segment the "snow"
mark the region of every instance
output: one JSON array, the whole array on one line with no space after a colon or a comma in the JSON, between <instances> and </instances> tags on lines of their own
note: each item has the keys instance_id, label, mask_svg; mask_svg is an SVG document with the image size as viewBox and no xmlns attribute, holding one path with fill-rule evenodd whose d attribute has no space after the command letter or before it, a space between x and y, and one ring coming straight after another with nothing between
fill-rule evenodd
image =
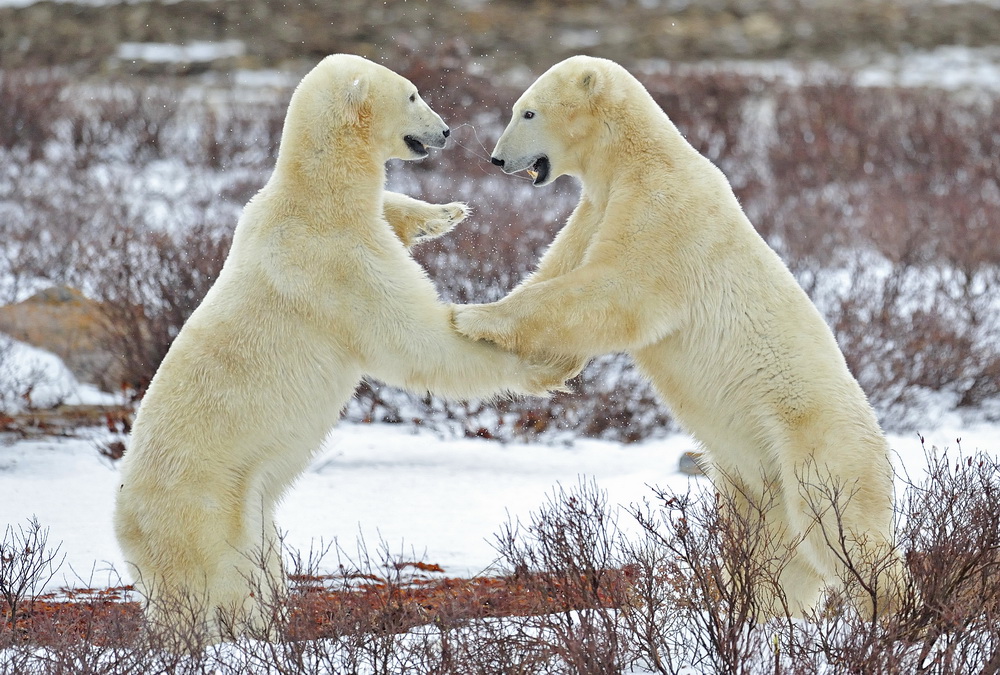
<instances>
[{"instance_id":1,"label":"snow","mask_svg":"<svg viewBox=\"0 0 1000 675\"><path fill-rule=\"evenodd\" d=\"M927 88L974 94L1000 92L1000 48L947 45L928 50L909 49L897 54L882 53L875 55L865 52L848 53L834 61L776 59L746 60L708 60L688 63L654 59L641 61L636 66L637 72L650 74L675 72L680 74L725 72L762 78L769 81L783 82L791 86L848 78L859 87L880 87Z\"/></svg>"},{"instance_id":2,"label":"snow","mask_svg":"<svg viewBox=\"0 0 1000 675\"><path fill-rule=\"evenodd\" d=\"M928 51L914 51L900 55L882 54L872 64L858 69L854 76L855 83L861 86L898 86L910 88L921 87L938 88L953 91L962 90L1000 92L1000 48L993 47L979 48L970 48L962 46L942 46Z\"/></svg>"},{"instance_id":3,"label":"snow","mask_svg":"<svg viewBox=\"0 0 1000 675\"><path fill-rule=\"evenodd\" d=\"M193 41L185 45L166 43L145 43L127 42L119 44L116 54L117 58L128 61L143 61L151 63L174 63L207 62L220 59L243 56L246 51L245 44L237 39L217 42Z\"/></svg>"},{"instance_id":4,"label":"snow","mask_svg":"<svg viewBox=\"0 0 1000 675\"><path fill-rule=\"evenodd\" d=\"M119 402L115 396L106 393L89 384L81 384L57 356L49 352L12 339L0 333L0 412L19 412L29 403L22 395L26 391L30 391L30 404L39 408L49 408L60 404L77 405L112 405Z\"/></svg>"},{"instance_id":5,"label":"snow","mask_svg":"<svg viewBox=\"0 0 1000 675\"><path fill-rule=\"evenodd\" d=\"M659 441L635 445L583 440L564 446L498 443L476 439L444 440L428 432L388 425L340 424L334 429L313 464L289 492L276 517L290 547L305 552L334 541L351 553L359 536L373 549L382 540L389 550L443 566L450 576L470 576L486 570L495 561L491 538L509 518L526 520L557 484L574 487L580 477L592 478L608 493L610 504L627 504L653 497L648 482L685 490L689 479L675 471L680 454L695 444L680 434ZM68 569L51 583L53 587L117 583L117 573L126 570L113 535L111 516L119 469L98 453L97 446L112 435L102 430L91 430L82 438L52 438L17 441L0 449L0 523L22 524L33 517L50 530L50 544L62 541ZM337 561L327 561L332 572Z\"/></svg>"},{"instance_id":6,"label":"snow","mask_svg":"<svg viewBox=\"0 0 1000 675\"><path fill-rule=\"evenodd\" d=\"M503 444L479 439L444 439L431 432L404 426L337 424L309 468L288 493L276 517L290 548L304 552L335 542L350 555L360 537L371 550L383 542L390 552L441 565L450 576L471 576L487 570L494 564L493 536L508 522L527 521L559 484L570 490L582 480L592 480L607 493L609 504L626 506L654 499L653 486L685 492L693 479L677 471L679 456L697 444L683 433L632 445L584 439L558 445L518 443ZM50 437L22 440L0 438L0 524L23 525L33 517L50 530L49 544L61 543L67 564L49 587L116 585L126 570L113 534L111 517L119 468L98 452L98 446L118 437L104 429L92 428L73 438ZM1000 424L943 415L939 427L889 437L897 473L919 477L926 458L919 434L925 436L926 446L1000 454ZM51 382L49 390L71 402L114 403L116 398L78 383L55 356L16 342L9 364L42 365ZM325 561L331 573L337 562L334 555Z\"/></svg>"}]
</instances>

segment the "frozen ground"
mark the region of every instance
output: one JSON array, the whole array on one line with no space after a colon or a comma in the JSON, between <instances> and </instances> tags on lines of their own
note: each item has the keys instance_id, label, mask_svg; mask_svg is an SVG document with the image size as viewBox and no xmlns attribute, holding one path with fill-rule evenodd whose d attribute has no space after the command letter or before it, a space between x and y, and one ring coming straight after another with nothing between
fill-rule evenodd
<instances>
[{"instance_id":1,"label":"frozen ground","mask_svg":"<svg viewBox=\"0 0 1000 675\"><path fill-rule=\"evenodd\" d=\"M338 425L311 467L290 491L278 514L279 526L286 531L286 544L305 552L318 543L336 541L351 555L360 534L373 553L382 539L393 553L441 565L450 576L475 575L491 565L494 555L488 540L508 518L525 518L557 483L572 488L580 477L593 478L608 492L611 503L632 503L651 495L647 482L684 489L688 478L676 472L678 456L693 444L682 435L647 444L625 446L607 442L579 441L569 446L502 444L476 439L445 440L392 425ZM98 453L97 444L109 434L95 429L84 438L19 441L0 448L0 524L22 524L32 516L50 529L50 542L62 541L67 566L53 586L105 585L118 583L113 570L125 569L111 528L111 512L119 475L116 467ZM325 560L333 572L336 557Z\"/></svg>"},{"instance_id":2,"label":"frozen ground","mask_svg":"<svg viewBox=\"0 0 1000 675\"><path fill-rule=\"evenodd\" d=\"M30 389L30 404L38 408L51 407L61 403L73 405L107 405L116 403L115 397L99 390L92 385L79 383L70 371L59 358L50 352L13 340L0 332L0 411L18 412L29 402L22 397L12 395L12 390L25 391ZM4 461L0 458L0 467Z\"/></svg>"},{"instance_id":3,"label":"frozen ground","mask_svg":"<svg viewBox=\"0 0 1000 675\"><path fill-rule=\"evenodd\" d=\"M116 54L117 58L126 61L133 61L137 60L155 63L194 62L209 62L218 59L243 56L246 52L245 44L238 40L227 40L217 42L193 41L185 45L161 43L148 43L126 42L119 45Z\"/></svg>"},{"instance_id":4,"label":"frozen ground","mask_svg":"<svg viewBox=\"0 0 1000 675\"><path fill-rule=\"evenodd\" d=\"M399 426L341 424L334 429L313 464L290 491L277 516L289 546L304 551L335 541L351 556L360 535L374 554L380 540L394 553L441 565L449 575L466 576L485 571L494 560L493 536L508 519L524 519L545 502L546 494L559 484L571 489L581 478L593 480L608 493L609 503L627 505L654 498L650 485L684 491L691 479L677 471L679 455L695 445L689 437L677 434L658 440L629 445L581 439L569 445L503 444L477 439L444 440L428 432ZM0 526L23 524L32 516L50 530L50 543L61 542L66 564L51 586L117 585L124 568L111 526L111 512L118 479L117 467L98 453L97 445L110 437L104 429L90 429L77 438L0 439ZM925 436L927 446L956 449L958 438L965 453L981 450L1000 455L1000 424L961 421L955 416L945 416L938 427L890 437L897 467L918 478L925 457L917 432ZM329 572L336 568L336 555L324 559ZM63 373L62 389L72 388L69 373Z\"/></svg>"},{"instance_id":5,"label":"frozen ground","mask_svg":"<svg viewBox=\"0 0 1000 675\"><path fill-rule=\"evenodd\" d=\"M975 48L957 45L947 45L928 50L907 49L898 54L857 52L845 54L833 62L822 60L710 60L688 63L681 63L664 60L648 60L636 65L637 72L729 72L784 82L795 87L810 82L829 80L838 81L848 80L861 87L885 87L926 88L975 94L988 93L992 95L1000 90L1000 47Z\"/></svg>"}]
</instances>

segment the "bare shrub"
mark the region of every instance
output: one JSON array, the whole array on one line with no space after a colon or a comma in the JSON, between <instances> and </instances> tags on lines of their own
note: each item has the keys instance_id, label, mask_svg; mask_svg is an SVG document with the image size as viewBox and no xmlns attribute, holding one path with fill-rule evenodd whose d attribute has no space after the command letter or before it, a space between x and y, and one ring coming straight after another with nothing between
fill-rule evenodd
<instances>
[{"instance_id":1,"label":"bare shrub","mask_svg":"<svg viewBox=\"0 0 1000 675\"><path fill-rule=\"evenodd\" d=\"M246 665L251 672L309 673L362 672L384 675L406 672L442 672L441 632L430 623L431 614L425 610L411 591L422 579L413 573L421 567L412 555L392 551L386 542L381 541L373 552L364 541L359 539L355 554L349 555L340 547L335 548L337 574L332 575L322 572L332 563L326 560L334 547L321 544L304 555L296 551L286 551L286 560L290 560L289 578L294 582L289 594L282 589L264 588L253 591L257 597L271 598L266 604L275 622L264 628L270 638L247 644L237 643L237 661Z\"/></svg>"},{"instance_id":2,"label":"bare shrub","mask_svg":"<svg viewBox=\"0 0 1000 675\"><path fill-rule=\"evenodd\" d=\"M47 144L52 138L61 107L60 98L66 83L64 79L48 71L35 70L29 71L7 70L0 72L0 148L23 151L28 161L37 161L42 158Z\"/></svg>"},{"instance_id":3,"label":"bare shrub","mask_svg":"<svg viewBox=\"0 0 1000 675\"><path fill-rule=\"evenodd\" d=\"M532 589L551 599L553 611L513 621L513 630L520 641L543 640L559 667L549 671L582 674L622 672L633 658L621 632L615 608L625 603L627 582L621 572L620 533L614 513L608 508L606 495L594 484L581 481L576 490L568 492L560 486L524 527L509 523L497 537L496 547L503 564L511 569L527 589Z\"/></svg>"},{"instance_id":4,"label":"bare shrub","mask_svg":"<svg viewBox=\"0 0 1000 675\"><path fill-rule=\"evenodd\" d=\"M26 526L18 525L16 531L12 525L7 525L0 546L0 598L3 602L4 622L0 626L0 648L23 638L18 622L24 616L33 613L36 599L41 590L55 577L65 558L59 556L60 544L50 549L48 542L48 528L43 529L36 519L31 519Z\"/></svg>"},{"instance_id":5,"label":"bare shrub","mask_svg":"<svg viewBox=\"0 0 1000 675\"><path fill-rule=\"evenodd\" d=\"M458 667L446 672L463 673L470 675L492 675L499 673L518 675L543 675L565 672L557 658L554 651L532 626L532 622L528 617L513 616L502 620L484 620L466 625L448 635Z\"/></svg>"},{"instance_id":6,"label":"bare shrub","mask_svg":"<svg viewBox=\"0 0 1000 675\"><path fill-rule=\"evenodd\" d=\"M180 152L186 162L193 167L207 167L213 170L233 170L245 167L254 170L268 169L273 166L277 153L283 125L286 106L291 93L290 89L269 92L269 98L257 101L251 106L235 91L224 92L188 121L184 133L184 142ZM252 196L252 192L235 201L245 203Z\"/></svg>"},{"instance_id":7,"label":"bare shrub","mask_svg":"<svg viewBox=\"0 0 1000 675\"><path fill-rule=\"evenodd\" d=\"M84 168L99 162L122 162L138 165L164 157L167 153L167 133L178 111L178 91L176 87L129 81L111 83L87 100L75 100L75 114L70 118L69 140L77 166Z\"/></svg>"},{"instance_id":8,"label":"bare shrub","mask_svg":"<svg viewBox=\"0 0 1000 675\"><path fill-rule=\"evenodd\" d=\"M827 259L827 273L843 269L852 281L833 297L816 299L833 326L849 363L890 428L902 428L925 413L921 402L927 392L943 392L960 406L974 406L996 397L1000 353L993 338L995 306L986 296L996 283L997 250L984 242L983 232L1000 212L1000 189L994 173L984 169L986 154L996 152L997 126L992 103L977 101L959 104L944 93L928 90L859 88L843 83L776 90L774 123L779 142L769 148L769 160L781 205L762 224L807 283L824 274L818 261Z\"/></svg>"},{"instance_id":9,"label":"bare shrub","mask_svg":"<svg viewBox=\"0 0 1000 675\"><path fill-rule=\"evenodd\" d=\"M274 620L246 639L213 646L191 610L192 624L172 632L149 630L134 605L127 611L108 611L117 603L113 595L90 597L71 628L21 602L19 637L3 632L0 666L21 673L76 672L82 673L211 672L518 674L653 672L667 674L698 672L819 674L824 673L932 673L939 675L998 672L1000 654L1000 460L982 453L952 456L928 450L926 475L910 480L898 507L898 548L904 552L911 576L898 607L878 617L851 607L860 592L877 604L879 559L866 558L844 535L841 486L831 485L821 508L831 533L828 543L844 564L846 591L835 591L803 621L780 617L760 624L761 599L781 601L777 577L787 559L763 526L774 505L765 494L751 509L741 495L706 487L681 494L656 489L653 502L629 509L632 517L622 524L596 485L583 481L571 491L558 487L527 523L508 523L496 537L504 587L520 600L512 605L498 589L469 594L469 586L428 579L416 559L381 542L373 551L362 540L353 554L321 545L305 554L286 550L291 590L265 585L255 590ZM39 582L46 574L28 573Z\"/></svg>"},{"instance_id":10,"label":"bare shrub","mask_svg":"<svg viewBox=\"0 0 1000 675\"><path fill-rule=\"evenodd\" d=\"M353 561L343 560L339 566L346 572L344 580L368 578L376 583L365 583L355 589L361 594L355 610L350 612L351 628L341 637L341 643L353 670L363 669L378 675L386 675L418 669L422 665L426 667L429 654L426 631L418 631L412 638L404 635L406 630L427 622L428 616L420 605L409 600L402 591L412 579L407 566L399 564L408 558L401 553L393 554L386 542L381 542L373 555L364 542L359 540Z\"/></svg>"},{"instance_id":11,"label":"bare shrub","mask_svg":"<svg viewBox=\"0 0 1000 675\"><path fill-rule=\"evenodd\" d=\"M50 285L66 285L79 268L82 250L93 240L84 215L73 212L80 205L81 187L71 188L67 183L43 170L33 170L30 166L18 176L9 176L6 180L0 179L0 234L0 271L0 302L15 302L38 290L39 279L50 279Z\"/></svg>"},{"instance_id":12,"label":"bare shrub","mask_svg":"<svg viewBox=\"0 0 1000 675\"><path fill-rule=\"evenodd\" d=\"M791 555L766 525L768 513L779 506L776 494L750 495L728 489L712 494L706 489L682 495L656 489L659 507L634 508L633 513L645 540L639 556L639 566L669 586L659 590L647 580L637 608L625 611L628 621L646 646L646 659L661 672L678 672L674 669L683 664L707 667L716 672L755 673L775 659L773 646L784 624L782 618L761 628L756 622L778 608L778 617L790 615L778 579ZM670 611L682 613L683 618L667 619L657 631L655 619L664 617L666 599L672 599Z\"/></svg>"},{"instance_id":13,"label":"bare shrub","mask_svg":"<svg viewBox=\"0 0 1000 675\"><path fill-rule=\"evenodd\" d=\"M109 351L117 357L120 384L141 396L182 325L201 301L220 271L231 240L231 231L204 225L177 233L140 231L124 226L118 230L91 269L100 306L105 317Z\"/></svg>"},{"instance_id":14,"label":"bare shrub","mask_svg":"<svg viewBox=\"0 0 1000 675\"><path fill-rule=\"evenodd\" d=\"M833 672L994 673L1000 665L1000 593L994 579L1000 560L1000 512L996 500L1000 484L1000 466L995 458L979 453L969 457L928 451L926 475L920 479L907 479L907 490L897 510L899 546L905 551L911 577L895 611L877 618L846 610L844 593L833 594L827 606L795 626L788 647L797 671L805 673ZM840 546L838 554L845 558L849 581L859 582L874 602L877 594L871 565L866 573L859 570L871 561L859 561Z\"/></svg>"},{"instance_id":15,"label":"bare shrub","mask_svg":"<svg viewBox=\"0 0 1000 675\"><path fill-rule=\"evenodd\" d=\"M975 406L997 397L1000 392L1000 353L993 338L998 327L992 305L992 294L988 291L996 282L983 277L992 276L986 269L969 279L956 270L924 268L904 261L884 272L884 268L866 268L862 261L852 271L852 286L829 296L835 318L832 326L850 367L869 396L887 428L904 429L926 420L931 408L941 405L941 394L958 406ZM939 394L936 399L928 397L929 393Z\"/></svg>"}]
</instances>

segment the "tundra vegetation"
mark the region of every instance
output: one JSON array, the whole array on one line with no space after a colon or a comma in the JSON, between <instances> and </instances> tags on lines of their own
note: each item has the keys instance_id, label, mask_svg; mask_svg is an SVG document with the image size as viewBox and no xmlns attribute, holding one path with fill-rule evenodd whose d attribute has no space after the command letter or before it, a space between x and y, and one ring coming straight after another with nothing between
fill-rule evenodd
<instances>
[{"instance_id":1,"label":"tundra vegetation","mask_svg":"<svg viewBox=\"0 0 1000 675\"><path fill-rule=\"evenodd\" d=\"M712 494L657 493L647 504L614 510L592 484L556 490L529 522L513 523L495 536L500 562L489 578L429 581L418 562L371 541L351 550L287 552L293 595L272 609L285 642L246 641L207 649L197 628L167 636L146 631L137 607L114 588L62 600L40 594L59 564L59 544L46 541L44 523L10 524L0 544L0 672L217 672L527 673L688 672L1000 672L1000 466L994 458L953 449L944 454L929 450L928 470L897 497L897 538L913 580L900 613L868 621L832 595L810 620L754 624L753 587L774 583L749 564L768 543ZM995 415L1000 386L999 311L1000 251L991 235L1000 217L1000 115L989 91L959 96L938 89L858 86L849 73L802 72L797 80L693 65L637 69L636 74L691 142L726 172L752 222L783 258L823 313L887 429L903 430L941 410ZM6 311L47 284L78 289L88 302L74 324L89 357L72 364L79 377L138 400L173 337L219 273L239 211L272 169L290 85L242 86L220 80L118 79L79 83L57 68L0 72L0 302ZM432 202L467 201L475 213L456 231L416 253L447 302L487 302L503 297L532 266L578 197L564 180L543 194L489 166L489 154L522 87L488 71L464 68L471 56L452 43L429 55L394 64L454 128L454 145L421 163L392 165L388 186ZM365 381L343 415L353 421L424 425L447 435L550 441L586 436L633 442L674 430L668 413L623 358L610 354L589 364L570 393L540 400L445 402ZM13 411L30 401L31 378L0 378L0 426L14 429ZM853 592L875 592L865 572L879 562L846 560ZM343 574L321 577L333 556ZM0 344L0 374L9 350Z\"/></svg>"}]
</instances>

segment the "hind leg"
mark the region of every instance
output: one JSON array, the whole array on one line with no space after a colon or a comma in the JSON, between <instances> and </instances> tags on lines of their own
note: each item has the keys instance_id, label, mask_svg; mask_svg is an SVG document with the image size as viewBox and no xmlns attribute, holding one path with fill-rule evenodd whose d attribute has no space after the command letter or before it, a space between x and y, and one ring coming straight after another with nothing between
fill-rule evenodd
<instances>
[{"instance_id":1,"label":"hind leg","mask_svg":"<svg viewBox=\"0 0 1000 675\"><path fill-rule=\"evenodd\" d=\"M785 475L783 490L787 504L787 516L791 528L799 533L802 540L799 552L825 583L832 586L847 585L848 592L858 609L869 616L893 611L898 608L906 576L904 563L892 545L891 484L881 476L879 470L858 471L856 475L837 475L827 469L817 470L811 459Z\"/></svg>"},{"instance_id":2,"label":"hind leg","mask_svg":"<svg viewBox=\"0 0 1000 675\"><path fill-rule=\"evenodd\" d=\"M168 640L186 643L203 641L211 623L208 600L211 552L205 549L204 542L213 540L213 533L207 531L206 523L213 522L198 513L191 519L190 513L173 508L170 502L163 503L150 498L139 499L127 485L122 491L116 508L115 519L116 533L137 592L144 600L144 612L151 629Z\"/></svg>"},{"instance_id":3,"label":"hind leg","mask_svg":"<svg viewBox=\"0 0 1000 675\"><path fill-rule=\"evenodd\" d=\"M253 536L246 536L238 546L233 546L220 560L209 582L210 606L214 608L215 626L227 639L247 633L256 638L275 640L279 638L283 612L287 595L287 587L281 557L281 546L273 520L268 514L262 528L259 522L252 523Z\"/></svg>"},{"instance_id":4,"label":"hind leg","mask_svg":"<svg viewBox=\"0 0 1000 675\"><path fill-rule=\"evenodd\" d=\"M786 506L779 482L766 477L762 466L757 475L738 474L735 469L717 472L716 486L720 494L721 517L730 521L724 524L724 552L730 559L726 561L727 583L740 583L749 586L746 596L738 592L733 597L744 597L753 602L753 611L758 621L789 615L800 616L816 603L824 584L822 576L800 549L801 537L787 517Z\"/></svg>"}]
</instances>

